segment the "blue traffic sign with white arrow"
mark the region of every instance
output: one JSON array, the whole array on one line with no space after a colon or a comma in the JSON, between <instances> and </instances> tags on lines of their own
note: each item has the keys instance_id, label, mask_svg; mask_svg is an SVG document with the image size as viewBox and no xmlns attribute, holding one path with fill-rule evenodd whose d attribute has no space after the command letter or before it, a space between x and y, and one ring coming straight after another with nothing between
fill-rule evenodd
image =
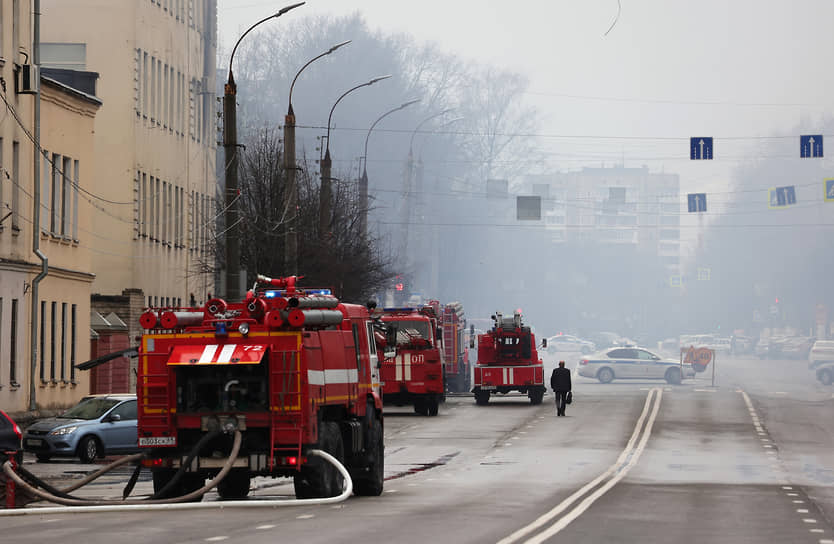
<instances>
[{"instance_id":1,"label":"blue traffic sign with white arrow","mask_svg":"<svg viewBox=\"0 0 834 544\"><path fill-rule=\"evenodd\" d=\"M830 179L826 179L824 182L825 192L825 202L834 202L834 178Z\"/></svg>"},{"instance_id":2,"label":"blue traffic sign with white arrow","mask_svg":"<svg viewBox=\"0 0 834 544\"><path fill-rule=\"evenodd\" d=\"M693 193L688 195L688 212L705 212L707 208L706 197L706 193Z\"/></svg>"},{"instance_id":3,"label":"blue traffic sign with white arrow","mask_svg":"<svg viewBox=\"0 0 834 544\"><path fill-rule=\"evenodd\" d=\"M692 137L690 140L690 160L709 160L713 159L713 137Z\"/></svg>"},{"instance_id":4,"label":"blue traffic sign with white arrow","mask_svg":"<svg viewBox=\"0 0 834 544\"><path fill-rule=\"evenodd\" d=\"M800 135L800 154L801 158L823 158L823 134L817 134L815 135Z\"/></svg>"},{"instance_id":5,"label":"blue traffic sign with white arrow","mask_svg":"<svg viewBox=\"0 0 834 544\"><path fill-rule=\"evenodd\" d=\"M795 186L786 186L784 187L778 187L770 190L769 207L772 208L778 208L785 207L796 204Z\"/></svg>"}]
</instances>

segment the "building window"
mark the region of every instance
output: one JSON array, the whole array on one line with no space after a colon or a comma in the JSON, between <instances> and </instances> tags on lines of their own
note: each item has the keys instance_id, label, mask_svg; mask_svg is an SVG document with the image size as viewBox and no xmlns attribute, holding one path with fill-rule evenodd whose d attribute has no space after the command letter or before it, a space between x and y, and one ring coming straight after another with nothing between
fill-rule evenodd
<instances>
[{"instance_id":1,"label":"building window","mask_svg":"<svg viewBox=\"0 0 834 544\"><path fill-rule=\"evenodd\" d=\"M76 341L77 333L77 304L71 304L71 325L70 348L70 382L74 385L76 382L76 359L77 345Z\"/></svg>"},{"instance_id":2,"label":"building window","mask_svg":"<svg viewBox=\"0 0 834 544\"><path fill-rule=\"evenodd\" d=\"M18 314L18 299L12 299L11 304L11 316L10 329L9 376L11 386L15 387L19 386L17 379L17 336Z\"/></svg>"},{"instance_id":3,"label":"building window","mask_svg":"<svg viewBox=\"0 0 834 544\"><path fill-rule=\"evenodd\" d=\"M0 231L3 231L3 221L6 215L5 208L5 202L3 198L3 189L6 184L5 181L7 178L8 174L5 168L3 160L3 138L0 138ZM2 23L2 17L0 14L0 23ZM0 49L2 46L2 42L0 39ZM0 6L3 4L0 1ZM3 36L0 33L0 38ZM2 10L1 6L0 10ZM0 58L2 58L1 54Z\"/></svg>"},{"instance_id":4,"label":"building window","mask_svg":"<svg viewBox=\"0 0 834 544\"><path fill-rule=\"evenodd\" d=\"M86 43L41 43L40 50L41 64L46 67L51 68L66 69L80 71L86 70Z\"/></svg>"},{"instance_id":5,"label":"building window","mask_svg":"<svg viewBox=\"0 0 834 544\"><path fill-rule=\"evenodd\" d=\"M151 60L150 69L151 73L150 78L150 85L151 89L150 96L150 114L149 116L152 123L155 119L156 109L156 99L157 101L156 93L156 61L155 57L151 56Z\"/></svg>"},{"instance_id":6,"label":"building window","mask_svg":"<svg viewBox=\"0 0 834 544\"><path fill-rule=\"evenodd\" d=\"M70 216L72 202L71 199L71 192L72 170L71 172L72 160L68 157L64 156L63 158L61 175L62 179L62 213L61 234L64 238L69 237L71 231Z\"/></svg>"},{"instance_id":7,"label":"building window","mask_svg":"<svg viewBox=\"0 0 834 544\"><path fill-rule=\"evenodd\" d=\"M3 324L3 299L4 298L0 297L0 372L2 372L2 366L4 358L3 355L3 338L4 340L3 331L4 333ZM2 384L3 379L0 373L0 384Z\"/></svg>"},{"instance_id":8,"label":"building window","mask_svg":"<svg viewBox=\"0 0 834 544\"><path fill-rule=\"evenodd\" d=\"M168 229L168 223L167 219L168 211L168 183L164 181L162 183L162 215L162 242L163 244L167 243L169 234Z\"/></svg>"},{"instance_id":9,"label":"building window","mask_svg":"<svg viewBox=\"0 0 834 544\"><path fill-rule=\"evenodd\" d=\"M50 380L52 383L56 383L56 357L57 307L57 302L51 302L50 341Z\"/></svg>"},{"instance_id":10,"label":"building window","mask_svg":"<svg viewBox=\"0 0 834 544\"><path fill-rule=\"evenodd\" d=\"M15 63L19 63L19 46L21 45L20 40L20 11L19 0L13 0L12 5L12 61Z\"/></svg>"},{"instance_id":11,"label":"building window","mask_svg":"<svg viewBox=\"0 0 834 544\"><path fill-rule=\"evenodd\" d=\"M20 155L20 147L19 142L15 141L13 143L12 170L12 231L20 231Z\"/></svg>"},{"instance_id":12,"label":"building window","mask_svg":"<svg viewBox=\"0 0 834 544\"><path fill-rule=\"evenodd\" d=\"M40 365L40 376L41 382L46 382L45 346L46 330L46 301L41 301L40 306L40 339L39 341L40 357L39 361Z\"/></svg>"},{"instance_id":13,"label":"building window","mask_svg":"<svg viewBox=\"0 0 834 544\"><path fill-rule=\"evenodd\" d=\"M58 232L59 226L61 222L60 213L60 204L62 200L60 193L61 189L58 165L61 161L61 156L53 152L52 156L50 177L51 181L50 222L50 232L54 234Z\"/></svg>"},{"instance_id":14,"label":"building window","mask_svg":"<svg viewBox=\"0 0 834 544\"><path fill-rule=\"evenodd\" d=\"M136 52L134 72L134 104L137 117L141 115L142 93L142 51L137 48Z\"/></svg>"},{"instance_id":15,"label":"building window","mask_svg":"<svg viewBox=\"0 0 834 544\"><path fill-rule=\"evenodd\" d=\"M43 149L43 164L41 176L41 211L40 215L41 227L42 232L49 232L50 228L51 200L51 164L49 158L49 152Z\"/></svg>"},{"instance_id":16,"label":"building window","mask_svg":"<svg viewBox=\"0 0 834 544\"><path fill-rule=\"evenodd\" d=\"M67 328L68 304L64 302L61 306L61 316L60 361L60 377L62 383L67 383L66 362L66 340Z\"/></svg>"},{"instance_id":17,"label":"building window","mask_svg":"<svg viewBox=\"0 0 834 544\"><path fill-rule=\"evenodd\" d=\"M78 203L80 183L80 164L78 160L73 160L73 175L74 185L72 193L72 239L77 242L79 240L78 233L78 211L79 207Z\"/></svg>"},{"instance_id":18,"label":"building window","mask_svg":"<svg viewBox=\"0 0 834 544\"><path fill-rule=\"evenodd\" d=\"M142 87L142 109L143 117L147 118L149 94L148 59L148 53L143 51L143 62L142 79L141 83Z\"/></svg>"}]
</instances>

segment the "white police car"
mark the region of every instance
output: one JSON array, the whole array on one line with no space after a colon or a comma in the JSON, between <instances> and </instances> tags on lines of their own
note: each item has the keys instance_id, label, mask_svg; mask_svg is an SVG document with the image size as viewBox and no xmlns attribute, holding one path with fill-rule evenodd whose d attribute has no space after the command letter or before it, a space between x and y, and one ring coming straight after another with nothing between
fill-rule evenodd
<instances>
[{"instance_id":1,"label":"white police car","mask_svg":"<svg viewBox=\"0 0 834 544\"><path fill-rule=\"evenodd\" d=\"M691 364L680 364L679 360L665 359L645 349L636 347L614 347L593 356L582 358L578 366L578 372L580 376L595 378L604 383L608 383L615 379L664 379L671 384L680 384L683 378L695 377L695 372Z\"/></svg>"}]
</instances>

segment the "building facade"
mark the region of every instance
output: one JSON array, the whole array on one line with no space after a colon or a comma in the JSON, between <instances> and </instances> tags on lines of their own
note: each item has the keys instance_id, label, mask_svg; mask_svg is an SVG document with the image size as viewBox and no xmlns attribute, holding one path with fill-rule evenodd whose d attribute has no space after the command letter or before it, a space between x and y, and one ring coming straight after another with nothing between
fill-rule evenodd
<instances>
[{"instance_id":1,"label":"building facade","mask_svg":"<svg viewBox=\"0 0 834 544\"><path fill-rule=\"evenodd\" d=\"M650 173L647 167L636 168L613 167L609 168L584 168L578 171L531 177L527 180L531 193L542 197L542 217L553 243L576 242L619 245L632 247L641 253L658 256L671 279L681 275L681 215L680 182L678 174Z\"/></svg>"},{"instance_id":2,"label":"building facade","mask_svg":"<svg viewBox=\"0 0 834 544\"><path fill-rule=\"evenodd\" d=\"M95 193L102 197L93 216L93 228L98 240L91 257L95 277L92 288L94 295L120 295L125 289L142 290L147 305L176 306L189 303L192 294L198 302L214 291L212 274L215 206L216 104L215 94L216 0L127 0L116 2L97 0L42 0L42 60L45 67L95 71L100 74L99 95L104 103L97 120L96 145L98 152Z\"/></svg>"},{"instance_id":3,"label":"building facade","mask_svg":"<svg viewBox=\"0 0 834 544\"><path fill-rule=\"evenodd\" d=\"M89 391L88 377L74 367L89 356L89 322L91 286L94 279L90 254L95 245L87 199L94 186L93 179L95 118L102 102L92 93L62 83L33 69L33 5L27 0L1 0L0 5L0 81L5 121L0 126L0 319L0 406L13 413L67 406ZM39 132L36 128L35 101L40 100Z\"/></svg>"}]
</instances>

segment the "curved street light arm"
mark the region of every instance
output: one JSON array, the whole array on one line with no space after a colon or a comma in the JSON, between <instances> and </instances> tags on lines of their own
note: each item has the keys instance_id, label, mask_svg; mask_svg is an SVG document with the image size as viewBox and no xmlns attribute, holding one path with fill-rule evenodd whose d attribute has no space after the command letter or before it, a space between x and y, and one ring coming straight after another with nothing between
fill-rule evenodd
<instances>
[{"instance_id":1,"label":"curved street light arm","mask_svg":"<svg viewBox=\"0 0 834 544\"><path fill-rule=\"evenodd\" d=\"M374 128L382 119L391 114L395 112L403 109L407 107L420 101L420 99L416 99L406 102L399 106L395 108L390 110L383 114L372 124L367 133L364 148L364 153L363 158L365 162L363 168L366 172L367 158L367 154L369 138L371 133Z\"/></svg>"},{"instance_id":2,"label":"curved street light arm","mask_svg":"<svg viewBox=\"0 0 834 544\"><path fill-rule=\"evenodd\" d=\"M423 125L429 121L447 113L453 110L455 108L448 108L441 111L425 119L419 123L412 133L409 147L410 153L413 148L413 144L414 138L416 134Z\"/></svg>"},{"instance_id":3,"label":"curved street light arm","mask_svg":"<svg viewBox=\"0 0 834 544\"><path fill-rule=\"evenodd\" d=\"M228 75L228 83L233 85L234 81L232 69L233 59L237 48L245 36L257 26L271 19L279 17L285 13L306 3L307 2L301 2L284 7L276 13L262 19L251 26L243 33L237 41L233 49L230 59Z\"/></svg>"},{"instance_id":4,"label":"curved street light arm","mask_svg":"<svg viewBox=\"0 0 834 544\"><path fill-rule=\"evenodd\" d=\"M292 104L292 95L294 86L300 74L311 64L315 61L323 57L332 53L342 46L349 44L353 40L347 40L331 47L331 48L315 57L306 63L296 74L292 81L289 93L288 106L288 115L293 115Z\"/></svg>"},{"instance_id":5,"label":"curved street light arm","mask_svg":"<svg viewBox=\"0 0 834 544\"><path fill-rule=\"evenodd\" d=\"M336 101L331 108L328 118L327 130L326 145L326 154L329 154L330 131L333 112L340 101L346 96L352 92L360 88L371 85L379 81L392 77L391 74L374 78L367 82L358 85L344 92Z\"/></svg>"}]
</instances>

